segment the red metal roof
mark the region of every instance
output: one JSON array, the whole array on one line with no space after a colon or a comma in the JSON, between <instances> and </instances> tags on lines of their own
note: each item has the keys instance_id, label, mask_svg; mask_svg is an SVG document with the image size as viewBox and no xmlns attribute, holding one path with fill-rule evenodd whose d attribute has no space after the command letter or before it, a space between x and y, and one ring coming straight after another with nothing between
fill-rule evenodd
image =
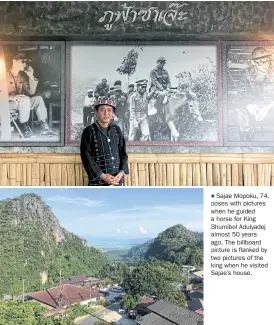
<instances>
[{"instance_id":1,"label":"red metal roof","mask_svg":"<svg viewBox=\"0 0 274 325\"><path fill-rule=\"evenodd\" d=\"M98 293L91 291L81 288L68 284L63 285L59 286L42 291L30 293L29 296L42 303L55 308L59 307L63 307L83 301L88 300L91 298L98 298L101 296ZM60 301L60 306L58 306L58 301Z\"/></svg>"},{"instance_id":2,"label":"red metal roof","mask_svg":"<svg viewBox=\"0 0 274 325\"><path fill-rule=\"evenodd\" d=\"M141 303L143 304L152 303L156 302L154 300L144 297L143 296Z\"/></svg>"},{"instance_id":3,"label":"red metal roof","mask_svg":"<svg viewBox=\"0 0 274 325\"><path fill-rule=\"evenodd\" d=\"M63 280L62 284L72 284L84 282L86 280L87 280L86 274L81 274L83 275L73 276L72 276L67 279Z\"/></svg>"}]
</instances>

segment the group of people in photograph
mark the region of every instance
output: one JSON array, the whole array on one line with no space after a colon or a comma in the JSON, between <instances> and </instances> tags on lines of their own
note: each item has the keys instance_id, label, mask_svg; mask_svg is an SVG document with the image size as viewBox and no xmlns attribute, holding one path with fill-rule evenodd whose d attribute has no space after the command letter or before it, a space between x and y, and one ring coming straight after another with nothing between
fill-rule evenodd
<instances>
[{"instance_id":1,"label":"group of people in photograph","mask_svg":"<svg viewBox=\"0 0 274 325\"><path fill-rule=\"evenodd\" d=\"M114 82L113 86L109 86L107 78L103 78L101 82L97 84L94 90L92 88L88 89L84 100L83 115L83 125L85 127L95 122L95 110L94 106L98 99L107 98L114 100L117 104L115 110L112 123L117 124L128 141L148 141L153 140L153 134L155 130L155 116L164 115L163 106L168 100L168 96L171 90L171 84L168 71L164 67L167 60L163 57L159 57L157 61L157 65L150 73L150 85L147 79L141 79L128 85L126 93L122 88L122 82L118 80Z\"/></svg>"}]
</instances>

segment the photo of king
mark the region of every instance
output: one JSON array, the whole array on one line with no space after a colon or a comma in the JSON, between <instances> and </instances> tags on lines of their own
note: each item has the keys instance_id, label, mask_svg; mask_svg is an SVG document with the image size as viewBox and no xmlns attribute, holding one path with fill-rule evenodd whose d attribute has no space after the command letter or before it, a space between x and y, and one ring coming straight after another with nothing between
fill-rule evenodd
<instances>
[{"instance_id":1,"label":"photo of king","mask_svg":"<svg viewBox=\"0 0 274 325\"><path fill-rule=\"evenodd\" d=\"M10 53L7 62L6 76L10 111L19 111L19 121L22 126L22 133L25 139L33 136L33 132L29 125L30 116L31 110L35 111L39 123L41 136L56 136L59 134L51 130L47 122L48 118L47 108L44 101L43 96L37 95L37 88L39 81L35 76L35 72L32 66L32 63L25 52L19 52L15 53Z\"/></svg>"},{"instance_id":2,"label":"photo of king","mask_svg":"<svg viewBox=\"0 0 274 325\"><path fill-rule=\"evenodd\" d=\"M274 123L274 73L272 59L272 54L268 52L268 50L263 47L256 47L252 52L252 57L251 59L252 65L243 72L239 85L238 96L240 107L236 109L236 116L240 134L241 140L246 141L252 141L256 127L263 127Z\"/></svg>"}]
</instances>

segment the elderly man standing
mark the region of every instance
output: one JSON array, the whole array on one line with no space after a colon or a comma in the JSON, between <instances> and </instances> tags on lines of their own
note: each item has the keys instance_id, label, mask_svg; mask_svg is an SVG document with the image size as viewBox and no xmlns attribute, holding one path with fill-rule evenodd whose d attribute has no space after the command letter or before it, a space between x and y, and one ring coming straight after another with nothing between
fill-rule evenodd
<instances>
[{"instance_id":1,"label":"elderly man standing","mask_svg":"<svg viewBox=\"0 0 274 325\"><path fill-rule=\"evenodd\" d=\"M128 174L128 157L126 151L125 141L120 128L116 125L110 124L116 104L112 99L104 98L98 100L95 104L95 106L97 121L84 129L81 140L81 145L80 149L82 162L87 173L89 181L88 186L124 186L124 174Z\"/></svg>"},{"instance_id":2,"label":"elderly man standing","mask_svg":"<svg viewBox=\"0 0 274 325\"><path fill-rule=\"evenodd\" d=\"M38 120L41 126L41 136L47 136L58 135L58 133L52 131L47 124L47 110L42 97L40 96L34 96L37 88L38 80L34 76L34 70L29 64L30 60L26 57L25 53L18 53L12 57L12 61L10 66L7 70L7 80L9 99L9 104L10 110L19 110L19 120L23 125L23 133L24 137L32 137L32 131L29 126L28 122L30 115L30 110L35 110Z\"/></svg>"},{"instance_id":3,"label":"elderly man standing","mask_svg":"<svg viewBox=\"0 0 274 325\"><path fill-rule=\"evenodd\" d=\"M236 108L236 116L242 141L251 141L255 130L255 124L259 126L272 114L273 124L274 122L274 72L272 64L271 55L264 47L256 47L252 53L252 61L253 65L245 70L241 79L239 86L239 92L238 90L240 108Z\"/></svg>"}]
</instances>

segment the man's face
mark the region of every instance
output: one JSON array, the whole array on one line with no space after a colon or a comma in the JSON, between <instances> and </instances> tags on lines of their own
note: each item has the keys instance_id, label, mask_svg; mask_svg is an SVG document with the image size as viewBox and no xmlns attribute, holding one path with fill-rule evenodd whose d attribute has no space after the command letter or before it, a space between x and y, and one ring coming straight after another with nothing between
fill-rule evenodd
<instances>
[{"instance_id":1,"label":"man's face","mask_svg":"<svg viewBox=\"0 0 274 325\"><path fill-rule=\"evenodd\" d=\"M147 87L145 86L138 86L138 91L140 94L144 94L146 91Z\"/></svg>"},{"instance_id":2,"label":"man's face","mask_svg":"<svg viewBox=\"0 0 274 325\"><path fill-rule=\"evenodd\" d=\"M133 92L134 88L135 87L130 86L132 87L128 87L128 91L129 93Z\"/></svg>"},{"instance_id":3,"label":"man's face","mask_svg":"<svg viewBox=\"0 0 274 325\"><path fill-rule=\"evenodd\" d=\"M103 79L102 82L104 85L108 82L107 81L106 79Z\"/></svg>"},{"instance_id":4,"label":"man's face","mask_svg":"<svg viewBox=\"0 0 274 325\"><path fill-rule=\"evenodd\" d=\"M17 68L16 69L20 71L24 71L26 68L28 64L28 61L24 59L13 59L13 66Z\"/></svg>"},{"instance_id":5,"label":"man's face","mask_svg":"<svg viewBox=\"0 0 274 325\"><path fill-rule=\"evenodd\" d=\"M122 94L122 91L120 90L115 90L115 96L118 97Z\"/></svg>"},{"instance_id":6,"label":"man's face","mask_svg":"<svg viewBox=\"0 0 274 325\"><path fill-rule=\"evenodd\" d=\"M40 56L41 58L42 63L48 63L50 59L50 54L47 52L41 52Z\"/></svg>"},{"instance_id":7,"label":"man's face","mask_svg":"<svg viewBox=\"0 0 274 325\"><path fill-rule=\"evenodd\" d=\"M111 106L107 105L102 105L98 108L97 113L97 117L99 121L99 122L103 123L107 123L109 124L112 119L113 115L113 108Z\"/></svg>"},{"instance_id":8,"label":"man's face","mask_svg":"<svg viewBox=\"0 0 274 325\"><path fill-rule=\"evenodd\" d=\"M263 58L259 58L254 60L257 70L258 70L265 73L266 72L267 72L270 66L271 60L270 62L270 57L267 57Z\"/></svg>"},{"instance_id":9,"label":"man's face","mask_svg":"<svg viewBox=\"0 0 274 325\"><path fill-rule=\"evenodd\" d=\"M88 96L89 98L93 97L93 92L88 92Z\"/></svg>"},{"instance_id":10,"label":"man's face","mask_svg":"<svg viewBox=\"0 0 274 325\"><path fill-rule=\"evenodd\" d=\"M163 68L166 62L167 61L158 61L157 66L161 68Z\"/></svg>"}]
</instances>

